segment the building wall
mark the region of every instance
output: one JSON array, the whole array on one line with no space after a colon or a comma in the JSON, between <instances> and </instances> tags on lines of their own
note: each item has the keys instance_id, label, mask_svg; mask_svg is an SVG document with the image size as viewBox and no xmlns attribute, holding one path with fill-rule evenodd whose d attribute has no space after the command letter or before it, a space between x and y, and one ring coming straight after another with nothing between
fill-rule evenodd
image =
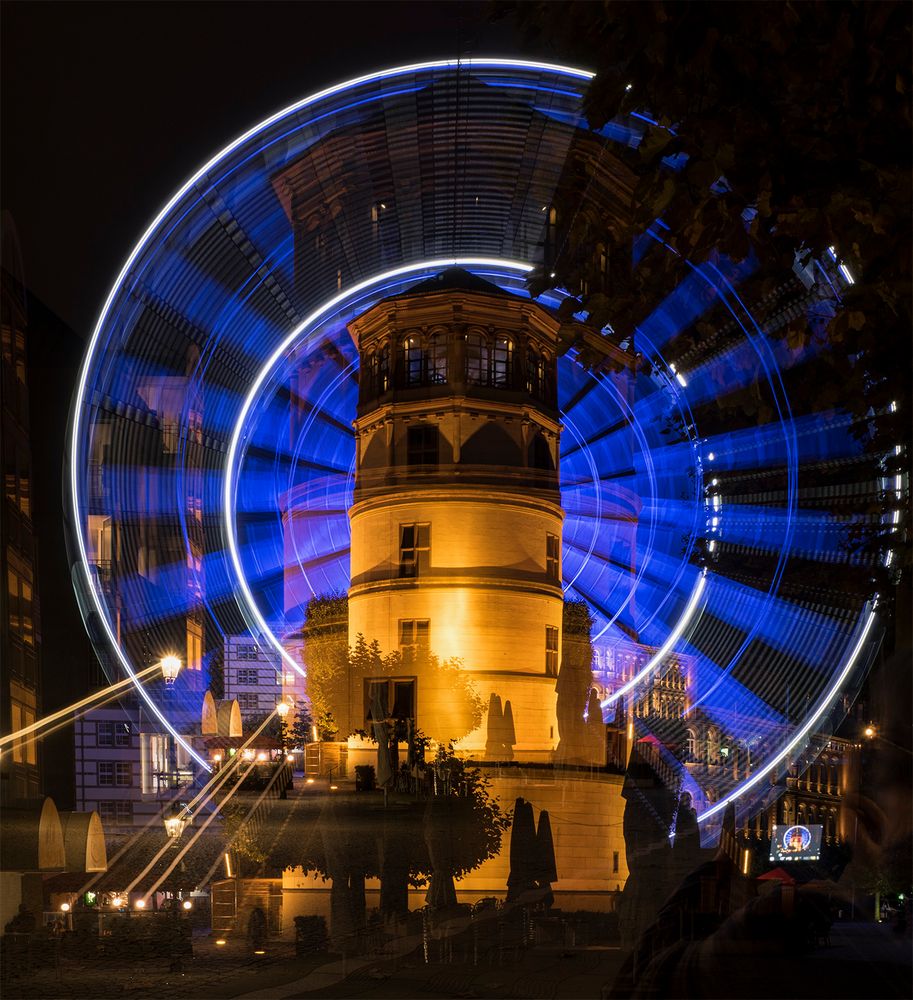
<instances>
[{"instance_id":1,"label":"building wall","mask_svg":"<svg viewBox=\"0 0 913 1000\"><path fill-rule=\"evenodd\" d=\"M148 823L160 822L165 802L170 800L178 788L189 784L194 776L189 755L166 734L160 733L135 700L131 699L126 704L101 707L91 711L75 722L76 777L76 810L81 811L98 811L107 835L116 835L118 831L142 828Z\"/></svg>"},{"instance_id":2,"label":"building wall","mask_svg":"<svg viewBox=\"0 0 913 1000\"><path fill-rule=\"evenodd\" d=\"M349 645L361 634L387 652L402 649L402 622L427 621L427 648L441 659L459 658L486 706L492 693L512 702L518 751L553 749L557 734L555 677L560 660L563 599L560 584L560 557L551 575L547 569L547 535L551 535L560 547L562 513L555 505L490 491L430 489L390 495L356 504L350 514L352 529L352 585L349 592ZM427 525L429 546L413 576L402 576L401 530L408 524ZM428 704L419 676L416 699L419 728L424 714L439 708ZM459 744L463 749L482 749L485 744L485 726ZM547 629L553 629L553 659L547 659Z\"/></svg>"},{"instance_id":3,"label":"building wall","mask_svg":"<svg viewBox=\"0 0 913 1000\"><path fill-rule=\"evenodd\" d=\"M264 649L249 636L226 636L224 640L224 699L237 699L242 717L247 718L273 711L283 695L283 666L278 654Z\"/></svg>"},{"instance_id":4,"label":"building wall","mask_svg":"<svg viewBox=\"0 0 913 1000\"><path fill-rule=\"evenodd\" d=\"M41 665L41 638L36 535L32 523L33 485L29 424L29 373L27 346L29 333L21 275L15 276L4 267L0 292L0 458L2 462L3 494L0 504L0 708L0 732L7 734L35 722L42 712L40 675ZM0 765L0 802L7 803L18 798L37 797L41 792L39 743L23 739L14 743L10 753L4 753ZM10 249L6 242L4 230L4 252Z\"/></svg>"}]
</instances>

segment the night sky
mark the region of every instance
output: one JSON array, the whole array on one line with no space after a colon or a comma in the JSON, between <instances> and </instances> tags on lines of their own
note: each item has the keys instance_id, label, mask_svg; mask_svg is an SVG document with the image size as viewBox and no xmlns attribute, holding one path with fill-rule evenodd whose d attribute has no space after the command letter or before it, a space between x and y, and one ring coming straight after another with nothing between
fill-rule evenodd
<instances>
[{"instance_id":1,"label":"night sky","mask_svg":"<svg viewBox=\"0 0 913 1000\"><path fill-rule=\"evenodd\" d=\"M523 47L510 23L490 24L488 3L429 3L72 3L4 2L2 9L2 207L12 212L23 253L27 285L83 337L89 334L108 290L129 251L163 203L201 163L238 134L276 110L312 92L357 75L407 62L464 55L543 54Z\"/></svg>"}]
</instances>

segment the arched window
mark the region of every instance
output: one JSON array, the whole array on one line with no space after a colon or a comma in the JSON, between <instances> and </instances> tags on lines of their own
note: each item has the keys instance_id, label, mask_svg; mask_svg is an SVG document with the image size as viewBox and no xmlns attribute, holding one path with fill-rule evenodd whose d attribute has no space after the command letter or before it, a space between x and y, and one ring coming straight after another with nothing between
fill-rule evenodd
<instances>
[{"instance_id":1,"label":"arched window","mask_svg":"<svg viewBox=\"0 0 913 1000\"><path fill-rule=\"evenodd\" d=\"M506 388L511 386L512 382L513 352L513 344L509 338L500 336L496 338L492 357L491 374L491 384L498 387Z\"/></svg>"},{"instance_id":2,"label":"arched window","mask_svg":"<svg viewBox=\"0 0 913 1000\"><path fill-rule=\"evenodd\" d=\"M489 359L489 346L487 338L479 333L470 333L465 336L465 376L467 384L474 385L488 385Z\"/></svg>"},{"instance_id":3,"label":"arched window","mask_svg":"<svg viewBox=\"0 0 913 1000\"><path fill-rule=\"evenodd\" d=\"M388 391L390 387L390 346L388 342L382 346L374 355L375 369L375 386L378 393L382 393Z\"/></svg>"},{"instance_id":4,"label":"arched window","mask_svg":"<svg viewBox=\"0 0 913 1000\"><path fill-rule=\"evenodd\" d=\"M420 338L416 335L405 338L403 343L404 359L404 377L406 386L417 386L422 384L423 378L423 353Z\"/></svg>"},{"instance_id":5,"label":"arched window","mask_svg":"<svg viewBox=\"0 0 913 1000\"><path fill-rule=\"evenodd\" d=\"M445 384L447 380L447 339L445 334L441 333L432 335L428 342L426 383L431 384Z\"/></svg>"},{"instance_id":6,"label":"arched window","mask_svg":"<svg viewBox=\"0 0 913 1000\"><path fill-rule=\"evenodd\" d=\"M694 731L689 728L686 732L686 752L688 760L694 760L696 756L696 735Z\"/></svg>"}]
</instances>

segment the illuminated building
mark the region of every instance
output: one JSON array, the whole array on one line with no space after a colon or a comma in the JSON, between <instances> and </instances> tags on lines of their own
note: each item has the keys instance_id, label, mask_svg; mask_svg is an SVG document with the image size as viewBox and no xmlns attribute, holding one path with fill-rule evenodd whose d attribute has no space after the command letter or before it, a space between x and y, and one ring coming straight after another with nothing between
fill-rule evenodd
<instances>
[{"instance_id":1,"label":"illuminated building","mask_svg":"<svg viewBox=\"0 0 913 1000\"><path fill-rule=\"evenodd\" d=\"M601 719L593 721L598 743L576 748L575 768L564 769L556 755L560 740L574 741L559 730L558 676L564 660L561 543L564 514L558 487L561 426L557 406L558 321L544 308L459 269L450 269L376 304L348 324L360 358L355 489L351 508L351 572L346 621L305 630L304 661L308 664L309 644L330 641L343 623L351 647L361 635L387 653L400 653L400 671L350 679L338 719L342 733L369 728L375 716L413 720L419 730L445 740L457 725L450 714L455 693L438 682L426 656L457 659L484 706L482 724L456 743L458 752L491 768L509 758L511 771L492 770L492 790L507 808L521 795L549 814L556 833L558 880L554 890L595 909L607 908L628 875L622 831L624 750L606 768L606 739ZM506 850L462 879L456 889L467 898L505 891L508 863ZM291 503L284 516L287 552L305 541L312 521ZM286 571L286 605L293 604L301 582L294 568ZM570 706L570 718L582 724L590 686L586 683L579 706ZM619 532L631 531L631 505L618 510ZM512 722L507 746L501 728L509 714Z\"/></svg>"},{"instance_id":2,"label":"illuminated building","mask_svg":"<svg viewBox=\"0 0 913 1000\"><path fill-rule=\"evenodd\" d=\"M3 499L0 508L0 675L3 690L0 699L0 732L6 734L34 723L41 713L41 632L38 601L37 542L32 522L32 465L29 432L28 319L21 261L12 228L4 218L2 286L0 293L0 380L0 452L3 474ZM11 752L3 754L0 769L0 801L4 804L17 799L33 798L41 794L38 741L15 741Z\"/></svg>"},{"instance_id":3,"label":"illuminated building","mask_svg":"<svg viewBox=\"0 0 913 1000\"><path fill-rule=\"evenodd\" d=\"M451 270L375 307L348 325L361 357L360 396L356 429L358 454L354 504L349 513L352 529L349 640L360 634L404 655L404 667L425 649L444 659L459 657L486 706L493 694L512 706L517 756L549 754L556 742L555 684L561 657L562 600L560 551L563 514L558 489L559 422L556 399L557 321L539 306L508 294L464 272ZM420 729L426 716L443 713L446 707L428 699L450 697L446 690L431 692L418 676L413 692L404 694ZM460 742L465 751L484 752L487 734L479 729Z\"/></svg>"},{"instance_id":4,"label":"illuminated building","mask_svg":"<svg viewBox=\"0 0 913 1000\"><path fill-rule=\"evenodd\" d=\"M283 676L281 662L277 654L262 647L253 641L249 635L224 636L224 700L237 700L242 717L251 717L272 712L283 693Z\"/></svg>"}]
</instances>

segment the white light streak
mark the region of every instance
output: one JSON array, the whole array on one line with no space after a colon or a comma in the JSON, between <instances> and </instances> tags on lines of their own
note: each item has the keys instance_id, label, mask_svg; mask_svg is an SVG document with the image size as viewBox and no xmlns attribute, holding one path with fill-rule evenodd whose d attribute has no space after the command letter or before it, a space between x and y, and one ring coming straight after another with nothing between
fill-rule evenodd
<instances>
[{"instance_id":1,"label":"white light streak","mask_svg":"<svg viewBox=\"0 0 913 1000\"><path fill-rule=\"evenodd\" d=\"M697 817L698 822L704 822L712 816L719 812L769 775L780 763L798 750L830 707L853 668L865 644L867 638L876 619L875 610L869 610L867 618L859 636L843 667L832 685L819 700L816 710L811 714L790 741L762 768L753 774L729 794Z\"/></svg>"},{"instance_id":2,"label":"white light streak","mask_svg":"<svg viewBox=\"0 0 913 1000\"><path fill-rule=\"evenodd\" d=\"M243 570L238 546L234 512L235 504L234 473L239 454L242 432L249 412L271 372L296 341L323 316L351 298L377 284L425 270L437 270L448 267L478 267L501 268L525 274L533 270L532 265L522 262L491 258L461 257L428 260L402 266L368 278L344 292L333 297L315 310L284 339L263 365L250 387L237 416L231 436L224 469L223 492L223 532L240 590L240 597L262 634L287 665L303 677L307 674L278 640L258 609Z\"/></svg>"},{"instance_id":3,"label":"white light streak","mask_svg":"<svg viewBox=\"0 0 913 1000\"><path fill-rule=\"evenodd\" d=\"M72 412L73 416L70 437L70 502L78 552L78 564L87 592L95 607L108 644L128 677L135 678L133 667L118 642L92 576L82 525L82 514L79 508L79 480L82 470L79 460L88 379L111 307L134 264L170 213L193 187L224 159L241 146L277 122L325 99L360 85L407 74L447 68L473 69L485 67L539 71L568 75L588 82L595 74L590 71L564 65L507 58L476 58L431 61L400 66L350 79L310 95L282 109L239 136L212 157L191 176L162 207L131 252L108 293L91 336L79 374ZM147 692L137 685L141 695L154 715L189 754L208 773L211 769L208 763L172 725Z\"/></svg>"},{"instance_id":4,"label":"white light streak","mask_svg":"<svg viewBox=\"0 0 913 1000\"><path fill-rule=\"evenodd\" d=\"M697 608L706 583L706 569L699 577L684 612L660 648L638 674L602 702L601 707L608 707L635 687L653 671L670 652L690 622Z\"/></svg>"}]
</instances>

